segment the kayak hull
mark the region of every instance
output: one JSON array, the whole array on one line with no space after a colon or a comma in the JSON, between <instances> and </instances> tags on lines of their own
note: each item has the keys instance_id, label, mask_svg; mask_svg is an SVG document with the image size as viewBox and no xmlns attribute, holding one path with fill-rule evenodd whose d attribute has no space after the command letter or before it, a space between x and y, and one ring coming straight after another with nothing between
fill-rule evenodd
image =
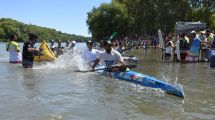
<instances>
[{"instance_id":1,"label":"kayak hull","mask_svg":"<svg viewBox=\"0 0 215 120\"><path fill-rule=\"evenodd\" d=\"M146 75L133 71L128 71L126 72L116 72L112 73L112 77L116 78L116 79L130 82L140 85L153 88L160 89L166 93L169 94L174 95L178 97L184 98L185 97L183 89L181 85L178 85L176 86L160 80L154 77L153 77Z\"/></svg>"},{"instance_id":2,"label":"kayak hull","mask_svg":"<svg viewBox=\"0 0 215 120\"><path fill-rule=\"evenodd\" d=\"M49 47L45 40L41 43L40 48L41 50L42 48L42 53L44 54L40 55L35 56L37 55L35 55L34 57L34 61L54 61L56 58L54 54Z\"/></svg>"}]
</instances>

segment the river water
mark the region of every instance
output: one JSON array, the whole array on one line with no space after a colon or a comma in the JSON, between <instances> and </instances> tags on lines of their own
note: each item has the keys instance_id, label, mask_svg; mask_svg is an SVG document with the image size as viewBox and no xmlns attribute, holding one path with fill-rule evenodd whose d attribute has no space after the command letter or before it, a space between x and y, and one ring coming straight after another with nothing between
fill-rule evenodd
<instances>
[{"instance_id":1,"label":"river water","mask_svg":"<svg viewBox=\"0 0 215 120\"><path fill-rule=\"evenodd\" d=\"M86 69L82 64L83 62L79 55L64 55L58 58L55 63L35 63L35 69L25 69L20 65L8 64L8 54L5 50L5 43L0 43L0 119L3 120L144 120L200 120L215 120L215 95L214 91L215 85L215 70L210 68L208 63L183 63L165 62L161 61L160 53L160 49L149 49L145 51L141 49L128 52L138 57L141 63L134 70L145 74L153 76L167 82L174 83L179 83L183 86L185 94L185 98L183 99L170 95L164 94L163 92L149 88L139 86L126 82L117 80L103 76L97 73L82 73L72 72L76 69ZM78 48L84 49L84 44L78 44Z\"/></svg>"}]
</instances>

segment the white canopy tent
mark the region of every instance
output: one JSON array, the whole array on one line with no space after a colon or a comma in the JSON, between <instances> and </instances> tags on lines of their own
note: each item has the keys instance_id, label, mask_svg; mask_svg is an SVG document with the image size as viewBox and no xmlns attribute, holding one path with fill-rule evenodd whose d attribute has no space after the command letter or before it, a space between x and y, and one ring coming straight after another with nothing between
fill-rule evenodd
<instances>
[{"instance_id":1,"label":"white canopy tent","mask_svg":"<svg viewBox=\"0 0 215 120\"><path fill-rule=\"evenodd\" d=\"M175 29L176 34L184 33L188 33L194 30L199 31L199 30L207 28L206 27L206 23L196 22L183 22L179 21L181 22L176 22Z\"/></svg>"}]
</instances>

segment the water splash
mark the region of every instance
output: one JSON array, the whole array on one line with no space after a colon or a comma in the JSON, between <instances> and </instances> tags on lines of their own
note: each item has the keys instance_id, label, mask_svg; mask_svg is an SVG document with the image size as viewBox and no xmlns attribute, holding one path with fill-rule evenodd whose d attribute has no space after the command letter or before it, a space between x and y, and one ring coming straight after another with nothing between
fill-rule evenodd
<instances>
[{"instance_id":1,"label":"water splash","mask_svg":"<svg viewBox=\"0 0 215 120\"><path fill-rule=\"evenodd\" d=\"M143 93L150 96L154 96L163 97L165 94L165 92L160 89L148 87L143 86L134 84L130 84L131 89L134 91L138 92L139 93Z\"/></svg>"},{"instance_id":2,"label":"water splash","mask_svg":"<svg viewBox=\"0 0 215 120\"><path fill-rule=\"evenodd\" d=\"M50 69L51 70L56 69L60 70L58 69L64 70L62 69L78 70L83 70L90 69L86 62L85 61L82 57L81 53L77 51L74 52L70 51L65 51L67 52L63 52L65 53L61 55L53 62L47 62L44 64L37 66L35 67L38 69L46 69L46 70Z\"/></svg>"}]
</instances>

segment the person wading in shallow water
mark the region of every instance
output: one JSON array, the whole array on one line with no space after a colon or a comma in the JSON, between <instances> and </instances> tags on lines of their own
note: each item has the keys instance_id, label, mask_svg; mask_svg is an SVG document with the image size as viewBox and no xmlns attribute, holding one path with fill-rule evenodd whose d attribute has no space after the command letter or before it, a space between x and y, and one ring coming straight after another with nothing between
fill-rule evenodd
<instances>
[{"instance_id":1,"label":"person wading in shallow water","mask_svg":"<svg viewBox=\"0 0 215 120\"><path fill-rule=\"evenodd\" d=\"M96 66L99 62L107 68L110 67L110 68L115 65L123 66L125 65L122 57L120 53L112 48L112 43L109 41L105 41L104 44L105 51L103 51L100 53L99 54L92 67L92 70L94 70ZM119 70L120 66L119 68L115 67L117 68L110 69L109 73L110 72L120 71Z\"/></svg>"},{"instance_id":2,"label":"person wading in shallow water","mask_svg":"<svg viewBox=\"0 0 215 120\"><path fill-rule=\"evenodd\" d=\"M23 46L22 59L23 59L22 62L22 66L25 68L31 68L33 67L34 55L34 54L39 52L41 50L39 50L35 48L34 49L34 44L35 44L38 38L38 36L32 33L30 33L29 36L29 40L25 42Z\"/></svg>"},{"instance_id":3,"label":"person wading in shallow water","mask_svg":"<svg viewBox=\"0 0 215 120\"><path fill-rule=\"evenodd\" d=\"M10 36L10 40L6 45L6 51L10 52L9 53L9 63L17 63L18 64L22 62L22 57L20 51L21 50L19 44L15 41L17 40L17 36L14 34Z\"/></svg>"}]
</instances>

